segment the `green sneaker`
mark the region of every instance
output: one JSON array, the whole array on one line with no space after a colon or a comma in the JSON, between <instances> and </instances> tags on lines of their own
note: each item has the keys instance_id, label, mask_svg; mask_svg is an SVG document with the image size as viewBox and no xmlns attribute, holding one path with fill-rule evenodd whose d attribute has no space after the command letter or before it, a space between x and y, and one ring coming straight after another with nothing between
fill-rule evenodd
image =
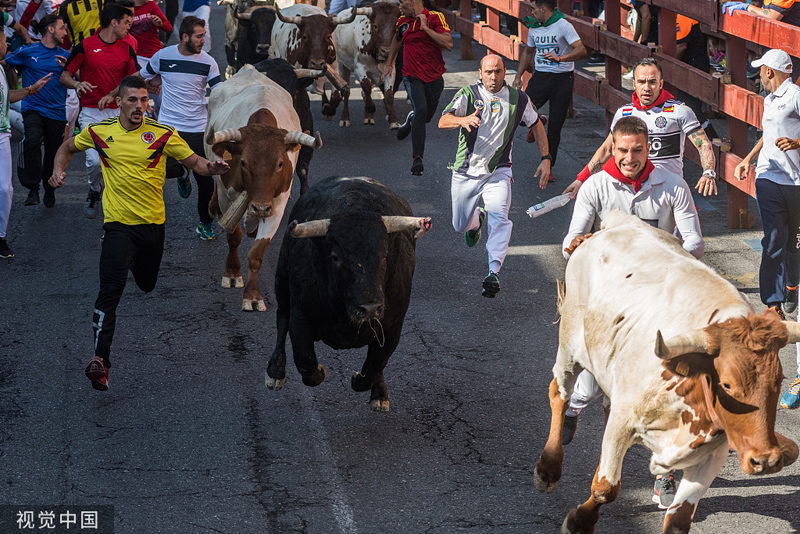
<instances>
[{"instance_id":1,"label":"green sneaker","mask_svg":"<svg viewBox=\"0 0 800 534\"><path fill-rule=\"evenodd\" d=\"M465 234L465 240L468 247L473 247L480 241L481 235L481 228L486 216L486 212L484 208L479 207L479 226L477 229L468 231Z\"/></svg>"},{"instance_id":2,"label":"green sneaker","mask_svg":"<svg viewBox=\"0 0 800 534\"><path fill-rule=\"evenodd\" d=\"M177 178L177 183L178 191L180 196L185 199L190 197L192 190L192 186L191 181L189 175L189 170L184 166L184 175Z\"/></svg>"},{"instance_id":3,"label":"green sneaker","mask_svg":"<svg viewBox=\"0 0 800 534\"><path fill-rule=\"evenodd\" d=\"M216 236L212 223L207 224L200 221L196 229L196 232L202 240L213 240Z\"/></svg>"},{"instance_id":4,"label":"green sneaker","mask_svg":"<svg viewBox=\"0 0 800 534\"><path fill-rule=\"evenodd\" d=\"M491 270L483 281L482 286L482 296L489 298L494 298L500 290L499 276Z\"/></svg>"}]
</instances>

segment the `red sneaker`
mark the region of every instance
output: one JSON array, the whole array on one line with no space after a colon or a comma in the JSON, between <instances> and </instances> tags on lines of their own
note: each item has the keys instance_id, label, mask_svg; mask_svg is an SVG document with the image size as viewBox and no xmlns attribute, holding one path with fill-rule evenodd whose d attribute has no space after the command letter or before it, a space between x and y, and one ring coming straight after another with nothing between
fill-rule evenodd
<instances>
[{"instance_id":1,"label":"red sneaker","mask_svg":"<svg viewBox=\"0 0 800 534\"><path fill-rule=\"evenodd\" d=\"M556 181L556 179L553 175L552 173L551 173L548 178L548 183L552 183Z\"/></svg>"},{"instance_id":2,"label":"red sneaker","mask_svg":"<svg viewBox=\"0 0 800 534\"><path fill-rule=\"evenodd\" d=\"M102 391L106 391L109 389L108 380L110 368L105 367L103 360L99 357L95 356L88 361L85 371L86 376L91 380L93 389Z\"/></svg>"}]
</instances>

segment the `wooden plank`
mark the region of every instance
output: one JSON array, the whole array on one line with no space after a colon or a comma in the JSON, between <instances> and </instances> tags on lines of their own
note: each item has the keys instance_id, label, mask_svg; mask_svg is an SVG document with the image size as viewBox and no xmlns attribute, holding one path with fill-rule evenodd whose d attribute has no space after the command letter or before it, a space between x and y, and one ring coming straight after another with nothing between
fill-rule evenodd
<instances>
[{"instance_id":1,"label":"wooden plank","mask_svg":"<svg viewBox=\"0 0 800 534\"><path fill-rule=\"evenodd\" d=\"M795 56L800 58L800 28L781 22L737 10L733 16L721 15L719 27L720 32L771 48L780 48Z\"/></svg>"},{"instance_id":2,"label":"wooden plank","mask_svg":"<svg viewBox=\"0 0 800 534\"><path fill-rule=\"evenodd\" d=\"M756 193L755 188L755 166L751 166L751 168L747 178L740 181L735 178L734 171L737 165L741 162L741 158L730 152L720 153L718 165L719 169L718 178L754 198Z\"/></svg>"},{"instance_id":3,"label":"wooden plank","mask_svg":"<svg viewBox=\"0 0 800 534\"><path fill-rule=\"evenodd\" d=\"M719 12L719 7L716 0L651 0L650 4L675 12L682 14L709 26L713 29L718 28Z\"/></svg>"},{"instance_id":4,"label":"wooden plank","mask_svg":"<svg viewBox=\"0 0 800 534\"><path fill-rule=\"evenodd\" d=\"M721 111L729 116L744 122L760 129L764 104L764 98L745 89L732 84L720 84L720 100L719 107Z\"/></svg>"},{"instance_id":5,"label":"wooden plank","mask_svg":"<svg viewBox=\"0 0 800 534\"><path fill-rule=\"evenodd\" d=\"M684 91L698 98L704 102L713 104L718 102L719 98L719 80L710 74L701 71L688 65L677 59L666 55L662 53L654 53L653 55L659 62L663 71L663 78L671 84Z\"/></svg>"},{"instance_id":6,"label":"wooden plank","mask_svg":"<svg viewBox=\"0 0 800 534\"><path fill-rule=\"evenodd\" d=\"M600 51L604 54L618 60L627 65L633 65L641 59L652 55L652 50L648 47L631 41L625 38L607 31L600 31L597 36Z\"/></svg>"},{"instance_id":7,"label":"wooden plank","mask_svg":"<svg viewBox=\"0 0 800 534\"><path fill-rule=\"evenodd\" d=\"M598 101L598 93L601 80L584 72L575 70L574 87L573 92L578 95L596 104Z\"/></svg>"},{"instance_id":8,"label":"wooden plank","mask_svg":"<svg viewBox=\"0 0 800 534\"><path fill-rule=\"evenodd\" d=\"M598 49L598 34L599 28L586 19L571 16L567 16L566 19L572 24L579 36L581 41L586 48L594 49Z\"/></svg>"},{"instance_id":9,"label":"wooden plank","mask_svg":"<svg viewBox=\"0 0 800 534\"><path fill-rule=\"evenodd\" d=\"M598 91L598 99L597 104L609 111L612 115L618 108L630 103L631 101L630 97L625 93L607 84L600 84Z\"/></svg>"}]
</instances>

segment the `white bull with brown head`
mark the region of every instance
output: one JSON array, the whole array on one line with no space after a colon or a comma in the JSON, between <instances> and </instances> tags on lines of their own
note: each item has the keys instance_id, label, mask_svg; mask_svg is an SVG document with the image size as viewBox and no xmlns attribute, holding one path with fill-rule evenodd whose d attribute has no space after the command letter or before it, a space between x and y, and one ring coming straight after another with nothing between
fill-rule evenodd
<instances>
[{"instance_id":1,"label":"white bull with brown head","mask_svg":"<svg viewBox=\"0 0 800 534\"><path fill-rule=\"evenodd\" d=\"M216 188L209 207L211 213L220 215L219 224L227 231L229 251L222 280L223 287L244 287L243 310L265 311L266 307L259 291L257 277L265 252L278 228L291 193L292 177L301 145L317 148L322 144L318 131L315 137L302 133L299 119L290 94L277 84L247 64L234 76L214 88L209 99L209 117L205 140L207 156L216 158L221 156L228 161L230 168L227 173L216 178ZM256 240L247 256L248 280L243 284L237 248L242 241L242 230L239 223L245 217L245 231Z\"/></svg>"},{"instance_id":2,"label":"white bull with brown head","mask_svg":"<svg viewBox=\"0 0 800 534\"><path fill-rule=\"evenodd\" d=\"M614 501L619 492L623 456L631 445L640 444L652 451L650 470L655 475L682 468L683 478L665 517L664 533L688 533L698 502L727 460L729 447L738 451L741 470L752 475L774 473L798 459L797 444L774 431L778 398L783 375L777 351L788 343L800 340L800 326L794 321L782 321L772 309L757 316L751 303L728 282L683 250L678 240L632 216L614 213L604 221L604 229L583 243L571 257L567 267L565 293L561 295L559 348L549 393L552 416L549 438L535 471L535 486L541 491L553 491L560 479L564 451L561 440L564 416L577 374L584 368L593 374L609 401L600 460L587 502L570 511L562 527L562 533L593 533L601 505Z\"/></svg>"}]
</instances>

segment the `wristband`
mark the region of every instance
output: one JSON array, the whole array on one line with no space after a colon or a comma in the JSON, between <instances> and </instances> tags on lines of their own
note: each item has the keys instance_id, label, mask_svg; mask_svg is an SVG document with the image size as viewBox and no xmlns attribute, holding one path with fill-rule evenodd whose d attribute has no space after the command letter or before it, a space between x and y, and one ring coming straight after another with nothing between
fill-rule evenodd
<instances>
[{"instance_id":1,"label":"wristband","mask_svg":"<svg viewBox=\"0 0 800 534\"><path fill-rule=\"evenodd\" d=\"M548 155L550 154L541 156L541 161L548 160L552 162L552 155Z\"/></svg>"},{"instance_id":2,"label":"wristband","mask_svg":"<svg viewBox=\"0 0 800 534\"><path fill-rule=\"evenodd\" d=\"M717 174L715 170L711 169L706 169L702 174L702 176L708 176L710 179L715 180L717 179Z\"/></svg>"},{"instance_id":3,"label":"wristband","mask_svg":"<svg viewBox=\"0 0 800 534\"><path fill-rule=\"evenodd\" d=\"M28 93L28 96L30 96L34 94L34 91L31 86L27 86L29 87L25 87L22 89L26 89Z\"/></svg>"},{"instance_id":4,"label":"wristband","mask_svg":"<svg viewBox=\"0 0 800 534\"><path fill-rule=\"evenodd\" d=\"M583 183L584 182L590 177L591 173L588 165L586 165L584 169L577 175L577 180Z\"/></svg>"}]
</instances>

